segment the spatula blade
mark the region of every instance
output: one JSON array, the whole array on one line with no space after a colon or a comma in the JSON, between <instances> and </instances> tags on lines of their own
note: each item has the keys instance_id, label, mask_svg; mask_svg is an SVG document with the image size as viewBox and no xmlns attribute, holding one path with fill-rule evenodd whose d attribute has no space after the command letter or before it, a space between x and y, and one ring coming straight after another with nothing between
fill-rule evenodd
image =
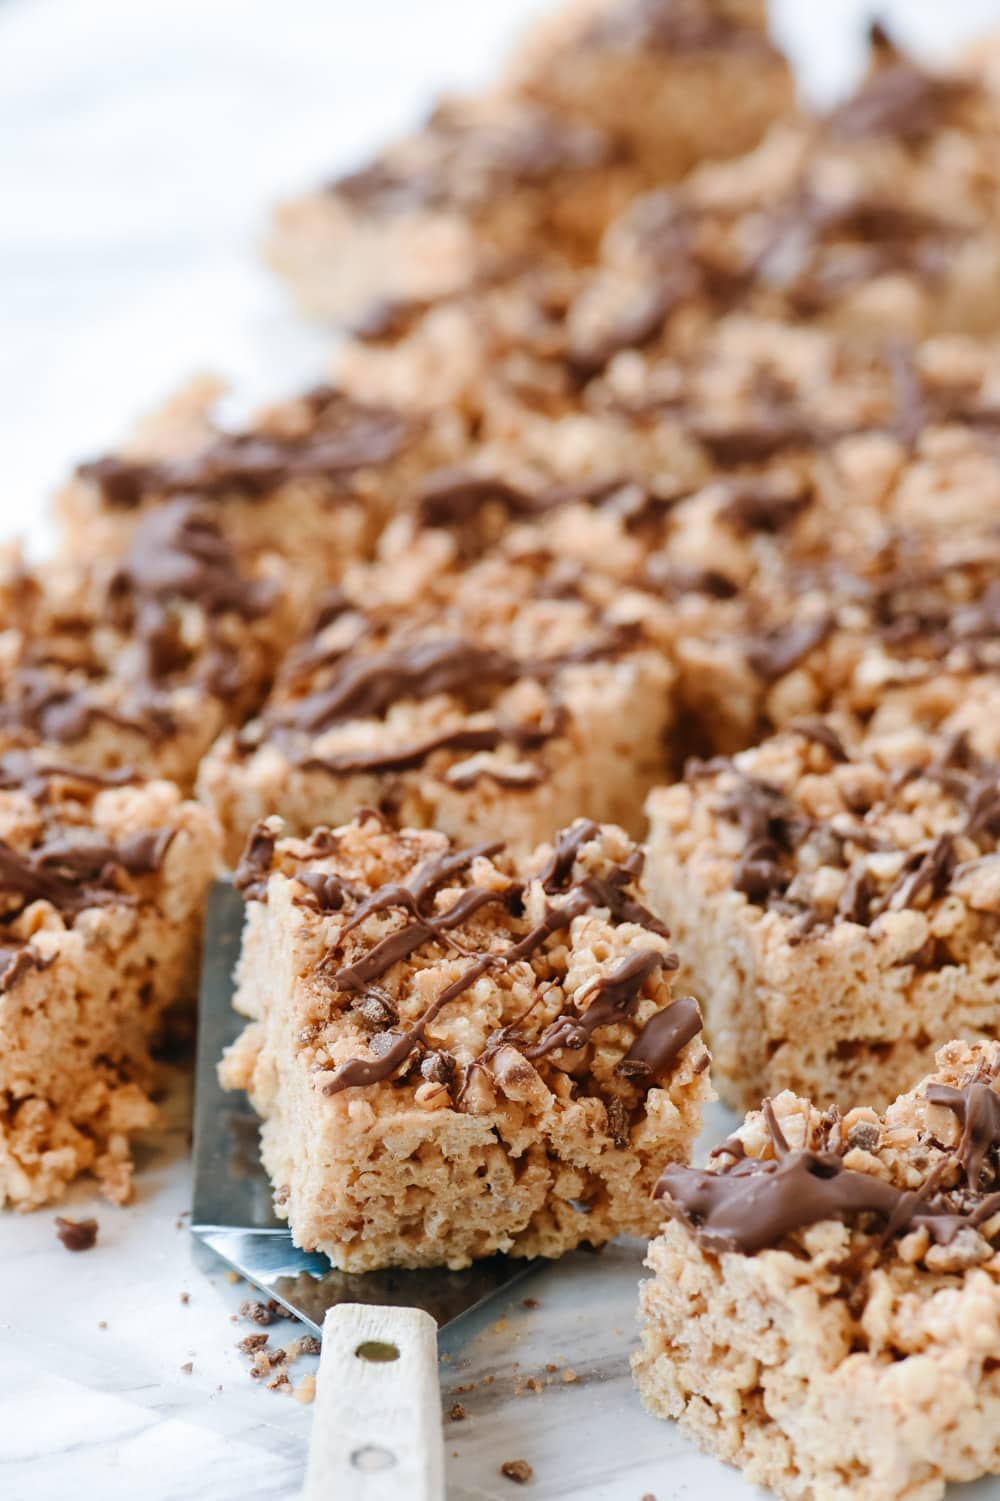
<instances>
[{"instance_id":1,"label":"spatula blade","mask_svg":"<svg viewBox=\"0 0 1000 1501\"><path fill-rule=\"evenodd\" d=\"M206 914L200 997L196 1075L192 1231L198 1244L225 1261L243 1277L318 1332L328 1307L344 1302L422 1307L443 1327L524 1276L535 1264L496 1255L459 1272L441 1268L414 1270L389 1269L359 1275L334 1269L325 1256L295 1248L289 1229L273 1214L271 1184L259 1160L259 1120L243 1095L222 1090L216 1073L222 1051L237 1037L245 1022L232 1010L233 972L238 957L244 910L242 899L229 882L219 881L210 891Z\"/></svg>"}]
</instances>

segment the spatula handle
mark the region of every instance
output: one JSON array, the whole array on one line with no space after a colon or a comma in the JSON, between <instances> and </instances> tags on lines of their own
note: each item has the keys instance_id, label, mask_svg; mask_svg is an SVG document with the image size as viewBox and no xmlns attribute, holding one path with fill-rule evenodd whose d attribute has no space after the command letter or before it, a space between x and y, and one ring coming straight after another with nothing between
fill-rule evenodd
<instances>
[{"instance_id":1,"label":"spatula handle","mask_svg":"<svg viewBox=\"0 0 1000 1501\"><path fill-rule=\"evenodd\" d=\"M421 1309L342 1304L329 1308L325 1318L304 1501L444 1501L444 1454L435 1321Z\"/></svg>"}]
</instances>

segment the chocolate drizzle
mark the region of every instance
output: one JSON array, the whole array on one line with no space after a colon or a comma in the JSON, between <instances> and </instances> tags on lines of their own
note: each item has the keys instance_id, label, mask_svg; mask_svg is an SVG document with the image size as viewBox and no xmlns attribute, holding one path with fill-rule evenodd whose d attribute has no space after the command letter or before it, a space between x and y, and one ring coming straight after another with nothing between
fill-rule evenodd
<instances>
[{"instance_id":1,"label":"chocolate drizzle","mask_svg":"<svg viewBox=\"0 0 1000 1501\"><path fill-rule=\"evenodd\" d=\"M889 136L908 143L917 142L939 130L953 107L972 93L972 87L966 80L931 74L908 60L898 60L877 70L850 99L833 111L826 121L826 129L833 138L844 141L864 141L880 136Z\"/></svg>"},{"instance_id":2,"label":"chocolate drizzle","mask_svg":"<svg viewBox=\"0 0 1000 1501\"><path fill-rule=\"evenodd\" d=\"M357 470L389 462L410 442L413 430L409 420L389 408L359 404L332 388L321 386L301 399L312 418L312 428L297 436L281 436L260 430L220 435L190 457L153 462L110 456L79 466L78 477L97 485L108 505L133 509L149 498L190 494L218 499L229 494L260 500L288 481L316 477L338 482Z\"/></svg>"},{"instance_id":3,"label":"chocolate drizzle","mask_svg":"<svg viewBox=\"0 0 1000 1501\"><path fill-rule=\"evenodd\" d=\"M5 994L13 990L24 977L33 970L40 971L49 966L34 949L28 946L19 947L0 947L0 994Z\"/></svg>"},{"instance_id":4,"label":"chocolate drizzle","mask_svg":"<svg viewBox=\"0 0 1000 1501\"><path fill-rule=\"evenodd\" d=\"M547 902L540 918L524 935L500 951L470 952L452 935L488 904L520 908L524 893L518 882L502 888L471 886L462 891L445 912L432 911L431 903L439 888L462 874L478 858L496 855L499 845L482 845L448 853L425 862L407 883L388 882L361 902L337 934L336 945L320 968L336 991L358 996L362 1007L376 982L393 966L430 941L452 949L472 961L456 979L444 987L416 1021L402 1032L380 1034L371 1059L347 1059L321 1085L324 1095L389 1079L423 1044L427 1028L439 1013L493 967L503 969L530 958L555 934L595 907L608 906L613 921L640 921L644 913L658 932L662 927L624 890L641 869L641 861L630 861L602 876L584 875L577 884L569 886L578 851L600 833L596 825L583 821L563 833L538 881L545 893L562 899ZM629 955L612 974L596 979L576 1000L591 998L587 1010L558 1017L535 1044L527 1047L513 1024L500 1030L496 1044L511 1042L529 1058L540 1057L558 1048L582 1049L596 1029L633 1015L643 984L656 970L676 968L676 958L659 950L645 949ZM672 1029L638 1038L635 1073L651 1080L690 1039L691 1018L682 1007ZM378 939L360 958L334 969L344 938L369 919L394 910L407 914L407 923ZM466 1076L485 1063L485 1054L467 1067Z\"/></svg>"},{"instance_id":5,"label":"chocolate drizzle","mask_svg":"<svg viewBox=\"0 0 1000 1501\"><path fill-rule=\"evenodd\" d=\"M943 1106L955 1114L963 1128L957 1152L971 1190L979 1191L983 1169L989 1156L1000 1144L1000 1097L988 1081L976 1078L960 1089L937 1083L930 1084L926 1091L926 1099L933 1104Z\"/></svg>"},{"instance_id":6,"label":"chocolate drizzle","mask_svg":"<svg viewBox=\"0 0 1000 1501\"><path fill-rule=\"evenodd\" d=\"M822 1221L841 1220L863 1229L873 1224L880 1226L878 1246L913 1229L925 1228L934 1244L948 1245L962 1229L977 1229L1000 1211L1000 1191L983 1195L978 1189L985 1159L1000 1146L1000 1096L983 1080L975 1079L962 1089L931 1083L925 1098L954 1112L965 1125L955 1159L965 1168L969 1191L941 1191L948 1160L942 1160L918 1190L904 1190L878 1176L845 1167L842 1154L849 1144L839 1140L839 1150L791 1150L768 1099L763 1108L775 1155L763 1160L726 1147L727 1161L711 1172L670 1163L660 1178L654 1193L706 1251L752 1254L779 1244L786 1235Z\"/></svg>"},{"instance_id":7,"label":"chocolate drizzle","mask_svg":"<svg viewBox=\"0 0 1000 1501\"><path fill-rule=\"evenodd\" d=\"M526 1057L533 1060L560 1048L574 1051L585 1046L597 1028L609 1025L631 1016L636 1008L643 985L650 976L663 968L677 969L677 956L665 954L661 950L645 949L629 955L607 976L600 977L576 995L577 1008L585 997L590 1003L585 1012L561 1015L549 1025L535 1044L523 1050Z\"/></svg>"},{"instance_id":8,"label":"chocolate drizzle","mask_svg":"<svg viewBox=\"0 0 1000 1501\"><path fill-rule=\"evenodd\" d=\"M693 997L680 997L665 1009L654 1014L641 1030L619 1068L626 1077L645 1088L651 1087L676 1060L682 1050L703 1028L703 1019L698 1003Z\"/></svg>"},{"instance_id":9,"label":"chocolate drizzle","mask_svg":"<svg viewBox=\"0 0 1000 1501\"><path fill-rule=\"evenodd\" d=\"M133 835L116 844L97 839L64 835L41 844L29 851L18 850L0 839L0 895L21 899L17 912L36 900L46 900L63 913L75 914L87 907L116 904L128 899L119 882L120 873L138 877L157 871L175 832L171 829L160 829ZM5 917L15 915L8 910Z\"/></svg>"}]
</instances>

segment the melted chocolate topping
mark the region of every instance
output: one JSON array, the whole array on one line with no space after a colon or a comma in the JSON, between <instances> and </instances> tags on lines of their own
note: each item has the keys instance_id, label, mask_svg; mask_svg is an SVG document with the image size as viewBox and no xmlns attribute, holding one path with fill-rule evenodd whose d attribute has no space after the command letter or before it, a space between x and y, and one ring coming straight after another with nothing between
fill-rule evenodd
<instances>
[{"instance_id":1,"label":"melted chocolate topping","mask_svg":"<svg viewBox=\"0 0 1000 1501\"><path fill-rule=\"evenodd\" d=\"M424 863L407 884L388 883L363 901L339 935L338 941L372 915L396 908L409 914L409 922L376 942L359 960L330 974L331 985L344 992L363 992L393 966L430 940L445 943L472 961L457 979L446 986L413 1025L399 1034L385 1034L373 1059L350 1059L333 1071L321 1088L326 1095L388 1079L422 1044L426 1029L442 1009L494 967L505 967L531 957L553 934L569 926L573 919L602 904L609 907L613 921L623 920L618 913L626 908L630 922L642 920L634 914L646 912L622 889L639 874L641 859L614 869L606 878L589 877L566 891L577 849L596 834L598 826L584 823L562 833L541 881L546 892L562 891L563 901L547 905L540 921L521 938L500 952L471 953L449 935L487 904L521 902L522 888L515 884L503 890L470 887L443 913L430 912L427 905L440 885L461 873L478 857L494 855L500 846L482 845L442 855ZM677 966L675 957L648 949L630 957L615 973L596 982L590 993L595 997L584 1017L559 1018L538 1045L543 1053L569 1043L555 1040L555 1028L573 1037L578 1030L584 1038L572 1046L581 1047L595 1028L631 1014L645 979L658 968ZM505 1040L510 1029L501 1029Z\"/></svg>"},{"instance_id":2,"label":"melted chocolate topping","mask_svg":"<svg viewBox=\"0 0 1000 1501\"><path fill-rule=\"evenodd\" d=\"M297 437L276 436L259 431L220 435L191 457L147 463L112 455L80 466L78 475L98 486L107 504L133 509L147 498L187 494L216 498L232 493L248 498L263 498L286 481L316 476L337 482L357 470L388 462L410 442L413 424L390 408L361 405L331 388L322 387L303 398L315 419L313 429Z\"/></svg>"},{"instance_id":3,"label":"melted chocolate topping","mask_svg":"<svg viewBox=\"0 0 1000 1501\"><path fill-rule=\"evenodd\" d=\"M234 874L233 882L235 889L241 893L246 901L266 901L267 886L277 837L264 823L258 823L251 830Z\"/></svg>"},{"instance_id":4,"label":"melted chocolate topping","mask_svg":"<svg viewBox=\"0 0 1000 1501\"><path fill-rule=\"evenodd\" d=\"M893 136L905 142L916 142L940 129L955 104L968 97L972 90L965 80L932 75L909 60L900 60L877 70L856 93L829 116L825 126L832 137L846 141L861 141L880 136Z\"/></svg>"},{"instance_id":5,"label":"melted chocolate topping","mask_svg":"<svg viewBox=\"0 0 1000 1501\"><path fill-rule=\"evenodd\" d=\"M0 993L6 994L15 988L21 979L32 970L41 970L49 966L45 963L32 947L0 947Z\"/></svg>"},{"instance_id":6,"label":"melted chocolate topping","mask_svg":"<svg viewBox=\"0 0 1000 1501\"><path fill-rule=\"evenodd\" d=\"M395 749L333 753L324 757L309 756L298 763L306 770L319 770L335 776L369 772L398 771L413 769L424 764L435 752L444 749L474 753L493 751L505 744L512 744L518 751L529 752L539 749L549 740L565 732L566 712L557 705L547 719L538 726L524 726L499 720L481 727L464 727L442 732L417 743ZM504 773L498 768L479 772L475 776L488 774L502 781ZM509 786L525 786L525 778L511 778ZM454 778L456 785L462 785L461 779Z\"/></svg>"},{"instance_id":7,"label":"melted chocolate topping","mask_svg":"<svg viewBox=\"0 0 1000 1501\"><path fill-rule=\"evenodd\" d=\"M1000 1097L987 1081L976 1079L960 1089L937 1083L930 1084L926 1091L926 1099L933 1104L943 1106L954 1113L964 1128L956 1153L965 1171L969 1188L978 1192L983 1169L988 1157L1000 1144Z\"/></svg>"},{"instance_id":8,"label":"melted chocolate topping","mask_svg":"<svg viewBox=\"0 0 1000 1501\"><path fill-rule=\"evenodd\" d=\"M621 1065L621 1070L634 1083L642 1082L647 1090L675 1063L681 1051L703 1028L703 1018L697 1001L692 997L680 997L664 1010L656 1013L643 1027Z\"/></svg>"},{"instance_id":9,"label":"melted chocolate topping","mask_svg":"<svg viewBox=\"0 0 1000 1501\"><path fill-rule=\"evenodd\" d=\"M555 1019L542 1034L537 1043L523 1050L528 1059L538 1058L558 1049L576 1050L585 1046L597 1028L615 1023L632 1015L637 1007L643 985L651 975L664 968L675 969L678 963L676 956L665 954L659 950L646 949L627 956L613 971L577 993L576 1002L588 997L590 1004L582 1014L565 1014Z\"/></svg>"},{"instance_id":10,"label":"melted chocolate topping","mask_svg":"<svg viewBox=\"0 0 1000 1501\"><path fill-rule=\"evenodd\" d=\"M26 852L18 850L0 839L0 893L21 898L22 908L37 900L45 900L64 913L75 914L87 907L120 903L126 898L118 883L119 871L135 877L158 871L174 834L173 830L161 829L133 835L117 844L83 838L59 837Z\"/></svg>"}]
</instances>

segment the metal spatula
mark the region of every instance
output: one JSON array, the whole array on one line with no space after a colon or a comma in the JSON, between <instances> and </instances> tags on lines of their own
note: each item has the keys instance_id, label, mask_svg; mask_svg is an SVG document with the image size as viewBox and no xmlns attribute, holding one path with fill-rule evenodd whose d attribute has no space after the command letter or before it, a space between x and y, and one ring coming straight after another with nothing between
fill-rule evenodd
<instances>
[{"instance_id":1,"label":"metal spatula","mask_svg":"<svg viewBox=\"0 0 1000 1501\"><path fill-rule=\"evenodd\" d=\"M348 1274L334 1269L325 1256L295 1248L288 1228L272 1214L272 1187L259 1161L258 1119L243 1096L222 1091L215 1070L224 1049L245 1025L232 1008L233 978L243 921L243 900L227 882L212 887L206 915L197 1054L192 1231L198 1242L324 1337L306 1489L310 1501L331 1497L372 1501L406 1496L407 1501L436 1501L445 1494L435 1332L524 1276L532 1264L496 1256L458 1272L439 1269Z\"/></svg>"}]
</instances>

